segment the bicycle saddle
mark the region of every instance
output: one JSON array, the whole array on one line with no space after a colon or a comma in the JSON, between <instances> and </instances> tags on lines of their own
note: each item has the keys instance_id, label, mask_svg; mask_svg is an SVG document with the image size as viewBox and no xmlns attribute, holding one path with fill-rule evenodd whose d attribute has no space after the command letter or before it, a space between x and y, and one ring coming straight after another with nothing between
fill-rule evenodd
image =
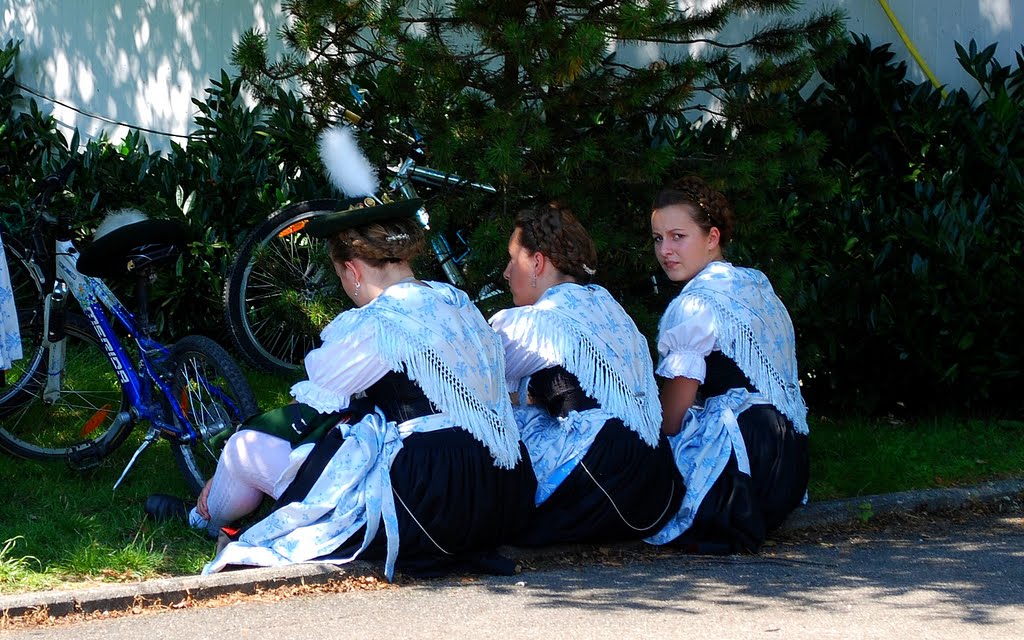
<instances>
[{"instance_id":1,"label":"bicycle saddle","mask_svg":"<svg viewBox=\"0 0 1024 640\"><path fill-rule=\"evenodd\" d=\"M167 220L146 219L119 227L98 238L80 252L77 268L80 273L94 277L105 278L135 274L141 270L176 258L181 252L188 240L188 229L179 223Z\"/></svg>"}]
</instances>

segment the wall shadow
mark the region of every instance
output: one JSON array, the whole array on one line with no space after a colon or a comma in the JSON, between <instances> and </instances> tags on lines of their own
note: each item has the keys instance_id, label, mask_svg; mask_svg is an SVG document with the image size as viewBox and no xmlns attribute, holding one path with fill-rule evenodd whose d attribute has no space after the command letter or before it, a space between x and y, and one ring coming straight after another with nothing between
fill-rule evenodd
<instances>
[{"instance_id":1,"label":"wall shadow","mask_svg":"<svg viewBox=\"0 0 1024 640\"><path fill-rule=\"evenodd\" d=\"M210 79L219 77L221 69L230 68L230 49L241 33L251 28L274 32L283 19L277 0L170 0L163 2L140 0L117 0L108 3L53 0L3 0L0 4L0 23L10 38L23 40L19 65L19 80L25 85L91 115L179 135L192 130L193 97L202 97ZM68 128L77 127L91 137L103 130L118 139L127 129L36 98L44 110L52 105L54 116ZM169 140L164 136L148 134L152 147L169 149Z\"/></svg>"}]
</instances>

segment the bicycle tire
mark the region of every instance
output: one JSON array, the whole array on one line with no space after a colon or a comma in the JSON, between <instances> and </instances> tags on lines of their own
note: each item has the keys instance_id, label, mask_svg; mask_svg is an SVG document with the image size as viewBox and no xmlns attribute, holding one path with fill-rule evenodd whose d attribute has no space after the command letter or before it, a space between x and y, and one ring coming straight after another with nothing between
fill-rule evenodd
<instances>
[{"instance_id":1,"label":"bicycle tire","mask_svg":"<svg viewBox=\"0 0 1024 640\"><path fill-rule=\"evenodd\" d=\"M226 434L233 431L246 419L258 411L255 397L240 367L224 348L208 337L193 335L184 337L172 347L169 361L173 377L171 388L183 412L198 432L199 439L195 442L172 441L172 450L179 469L193 494L197 496L215 469ZM170 419L176 424L179 418L170 410Z\"/></svg>"},{"instance_id":2,"label":"bicycle tire","mask_svg":"<svg viewBox=\"0 0 1024 640\"><path fill-rule=\"evenodd\" d=\"M42 314L44 291L39 268L30 259L22 244L0 225L0 239L4 247L4 257L6 261L19 324L30 324L36 321L36 316ZM37 363L30 357L35 351L41 341L40 337L27 343L23 338L23 357L0 375L0 408L8 405L21 396L25 386L31 382Z\"/></svg>"},{"instance_id":3,"label":"bicycle tire","mask_svg":"<svg viewBox=\"0 0 1024 640\"><path fill-rule=\"evenodd\" d=\"M117 416L128 409L129 400L108 358L101 342L85 319L77 314L67 313L65 329L66 337L65 365L59 398L52 402L43 398L47 376L48 349L42 343L42 318L38 315L19 315L25 358L16 362L23 385L4 396L4 403L0 408L0 449L19 457L34 459L70 459L71 451L78 445L91 441L103 443L103 455L110 453L126 439L133 425L131 420L116 421Z\"/></svg>"},{"instance_id":4,"label":"bicycle tire","mask_svg":"<svg viewBox=\"0 0 1024 640\"><path fill-rule=\"evenodd\" d=\"M5 228L0 225L0 241L2 241L15 302L15 307L19 312L30 310L37 312L41 311L45 294L42 270L32 261L22 243Z\"/></svg>"},{"instance_id":5,"label":"bicycle tire","mask_svg":"<svg viewBox=\"0 0 1024 640\"><path fill-rule=\"evenodd\" d=\"M223 296L227 324L232 341L243 360L257 368L277 373L291 374L300 369L306 353L320 344L319 333L326 324L349 305L331 265L326 242L293 229L297 225L317 215L342 209L351 201L323 199L296 203L275 211L243 240L229 269Z\"/></svg>"}]
</instances>

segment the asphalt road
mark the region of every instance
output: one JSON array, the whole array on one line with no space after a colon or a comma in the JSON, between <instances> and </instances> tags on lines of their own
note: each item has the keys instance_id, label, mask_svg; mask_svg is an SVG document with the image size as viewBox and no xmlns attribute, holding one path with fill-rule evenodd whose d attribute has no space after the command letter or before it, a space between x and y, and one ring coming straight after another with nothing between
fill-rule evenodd
<instances>
[{"instance_id":1,"label":"asphalt road","mask_svg":"<svg viewBox=\"0 0 1024 640\"><path fill-rule=\"evenodd\" d=\"M939 519L872 532L844 533L778 545L757 556L713 558L678 555L636 560L554 564L510 578L485 578L419 582L382 590L279 598L250 598L225 606L208 606L11 630L0 634L5 638L129 639L264 638L426 638L449 637L496 638L727 638L889 638L1024 639L1024 517L1014 514L987 515L957 524Z\"/></svg>"}]
</instances>

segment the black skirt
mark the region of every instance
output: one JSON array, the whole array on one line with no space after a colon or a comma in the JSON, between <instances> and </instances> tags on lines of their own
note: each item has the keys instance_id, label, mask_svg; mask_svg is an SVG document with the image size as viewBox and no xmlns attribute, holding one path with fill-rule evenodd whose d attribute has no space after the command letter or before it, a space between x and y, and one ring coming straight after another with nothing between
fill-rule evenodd
<instances>
[{"instance_id":1,"label":"black skirt","mask_svg":"<svg viewBox=\"0 0 1024 640\"><path fill-rule=\"evenodd\" d=\"M520 444L522 459L512 471L496 467L489 450L461 427L425 433L413 433L405 439L391 466L390 475L396 504L399 534L399 554L395 569L408 575L426 576L464 570L476 570L493 573L510 573L513 567L494 553L495 548L514 539L530 519L537 485L526 450ZM277 501L278 506L303 499L343 441L339 431L333 429L315 446L293 482ZM366 560L383 560L386 556L386 533L382 522L373 542L359 557ZM361 546L365 530L360 530L326 559L349 557Z\"/></svg>"},{"instance_id":2,"label":"black skirt","mask_svg":"<svg viewBox=\"0 0 1024 640\"><path fill-rule=\"evenodd\" d=\"M677 511L685 491L683 481L674 461L669 443L664 436L660 437L657 447L652 448L617 418L606 423L581 461L545 502L538 506L530 525L517 540L516 544L527 546L574 542L608 542L638 539L655 534Z\"/></svg>"},{"instance_id":3,"label":"black skirt","mask_svg":"<svg viewBox=\"0 0 1024 640\"><path fill-rule=\"evenodd\" d=\"M770 532L778 527L793 510L800 505L807 489L809 474L808 436L797 433L788 419L771 405L756 405L742 412L737 419L746 446L751 472L749 476L739 471L735 455L731 456L726 468L713 485L698 508L693 525L670 544L682 547L693 553L712 554L727 554L758 551Z\"/></svg>"}]
</instances>

